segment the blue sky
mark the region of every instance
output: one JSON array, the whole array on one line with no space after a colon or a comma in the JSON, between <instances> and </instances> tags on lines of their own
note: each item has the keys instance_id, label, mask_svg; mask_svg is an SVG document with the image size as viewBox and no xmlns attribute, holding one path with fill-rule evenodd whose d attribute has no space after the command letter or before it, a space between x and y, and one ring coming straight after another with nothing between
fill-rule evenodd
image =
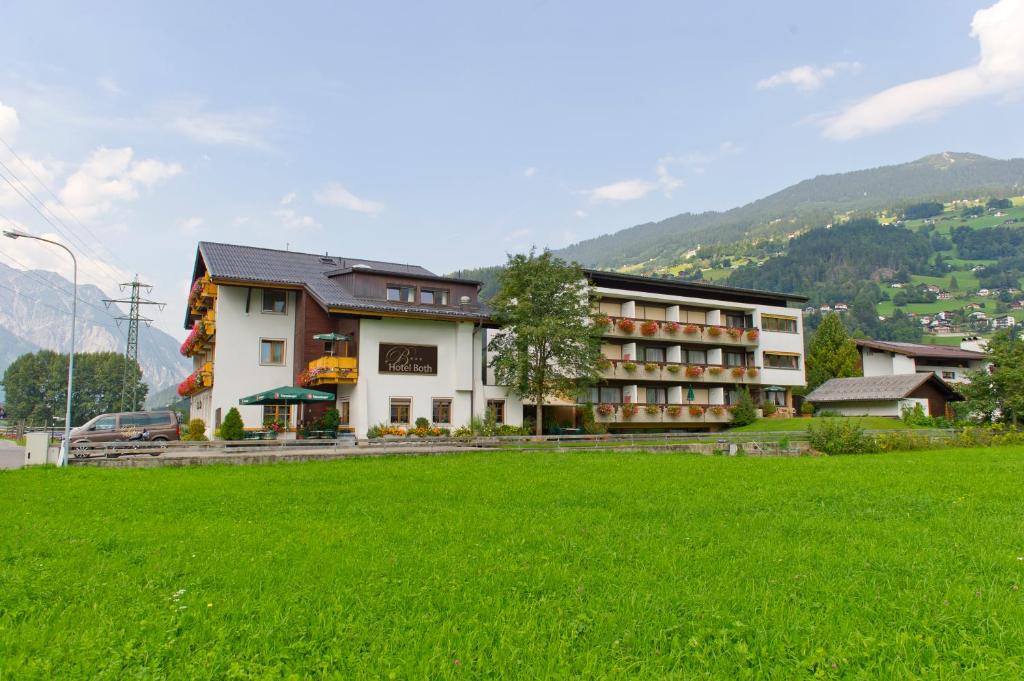
<instances>
[{"instance_id":1,"label":"blue sky","mask_svg":"<svg viewBox=\"0 0 1024 681\"><path fill-rule=\"evenodd\" d=\"M536 245L554 247L682 212L731 208L814 175L902 162L947 149L1005 157L1024 156L1020 127L1024 68L1024 0L882 2L664 3L535 2L531 3L157 3L2 3L0 35L0 134L64 204L49 203L71 236L58 232L0 182L0 219L82 245L83 278L98 284L137 271L156 286L154 297L173 303L157 323L176 335L198 238L422 264L438 272L502 262L506 253ZM25 243L0 243L0 259L9 264L60 269L59 257ZM0 159L47 203L49 194L1 144Z\"/></svg>"}]
</instances>

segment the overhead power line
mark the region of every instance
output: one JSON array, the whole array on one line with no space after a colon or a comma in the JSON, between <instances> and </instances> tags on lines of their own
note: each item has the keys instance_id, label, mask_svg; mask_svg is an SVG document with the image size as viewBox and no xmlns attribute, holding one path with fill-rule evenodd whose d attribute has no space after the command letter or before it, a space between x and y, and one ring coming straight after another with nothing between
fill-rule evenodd
<instances>
[{"instance_id":1,"label":"overhead power line","mask_svg":"<svg viewBox=\"0 0 1024 681\"><path fill-rule=\"evenodd\" d=\"M127 404L131 410L137 409L137 381L128 379L129 366L138 365L138 341L139 321L143 322L148 327L154 320L140 316L140 307L144 305L155 305L161 310L165 307L165 303L153 301L141 298L139 289L146 289L147 293L153 289L151 285L141 283L136 275L132 282L119 284L122 291L131 290L128 299L104 300L105 305L120 303L129 304L129 314L125 316L119 316L114 319L128 322L128 329L122 387L121 405L122 411Z\"/></svg>"}]
</instances>

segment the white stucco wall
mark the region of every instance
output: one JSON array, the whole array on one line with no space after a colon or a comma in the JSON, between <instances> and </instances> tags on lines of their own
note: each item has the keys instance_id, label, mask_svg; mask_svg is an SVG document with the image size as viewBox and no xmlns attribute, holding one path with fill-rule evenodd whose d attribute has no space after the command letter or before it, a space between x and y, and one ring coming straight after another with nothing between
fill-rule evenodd
<instances>
[{"instance_id":1,"label":"white stucco wall","mask_svg":"<svg viewBox=\"0 0 1024 681\"><path fill-rule=\"evenodd\" d=\"M262 427L262 406L239 406L238 401L242 397L276 387L293 385L295 292L289 292L285 314L262 313L262 289L253 288L249 304L249 313L245 312L247 287L219 286L216 304L216 341L213 355L214 369L214 385L212 390L200 393L193 398L193 403L201 402L209 436L213 435L216 409L220 407L222 421L231 407L237 407L247 428ZM285 364L281 366L261 366L260 361L260 339L285 340Z\"/></svg>"},{"instance_id":2,"label":"white stucco wall","mask_svg":"<svg viewBox=\"0 0 1024 681\"><path fill-rule=\"evenodd\" d=\"M754 311L754 325L761 329L758 350L755 354L755 361L761 370L761 385L776 385L785 387L800 386L806 384L804 360L803 323L801 311L790 308L767 306L755 306ZM772 369L764 366L763 353L799 353L799 369ZM761 318L762 314L796 318L798 333L791 333L765 330Z\"/></svg>"},{"instance_id":3,"label":"white stucco wall","mask_svg":"<svg viewBox=\"0 0 1024 681\"><path fill-rule=\"evenodd\" d=\"M818 411L825 411L837 413L843 416L874 416L897 417L901 415L899 400L887 400L889 401L868 402L824 403L815 405Z\"/></svg>"}]
</instances>

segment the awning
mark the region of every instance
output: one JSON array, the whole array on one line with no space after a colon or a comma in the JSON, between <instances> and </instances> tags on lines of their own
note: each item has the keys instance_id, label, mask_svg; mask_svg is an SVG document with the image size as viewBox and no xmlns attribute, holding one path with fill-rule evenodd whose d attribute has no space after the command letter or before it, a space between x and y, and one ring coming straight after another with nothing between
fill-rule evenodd
<instances>
[{"instance_id":1,"label":"awning","mask_svg":"<svg viewBox=\"0 0 1024 681\"><path fill-rule=\"evenodd\" d=\"M328 333L317 334L313 336L313 340L332 342L350 341L352 336L332 332Z\"/></svg>"},{"instance_id":2,"label":"awning","mask_svg":"<svg viewBox=\"0 0 1024 681\"><path fill-rule=\"evenodd\" d=\"M785 391L785 388L778 386L765 386L767 387L762 387L762 391Z\"/></svg>"},{"instance_id":3,"label":"awning","mask_svg":"<svg viewBox=\"0 0 1024 681\"><path fill-rule=\"evenodd\" d=\"M239 405L290 405L334 401L337 397L332 393L305 388L288 386L283 386L239 399Z\"/></svg>"}]
</instances>

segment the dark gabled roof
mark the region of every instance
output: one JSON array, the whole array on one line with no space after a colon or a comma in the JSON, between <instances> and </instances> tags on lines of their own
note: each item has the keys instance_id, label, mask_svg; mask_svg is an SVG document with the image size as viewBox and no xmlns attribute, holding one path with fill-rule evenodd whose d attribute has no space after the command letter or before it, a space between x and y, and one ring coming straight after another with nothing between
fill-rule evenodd
<instances>
[{"instance_id":1,"label":"dark gabled roof","mask_svg":"<svg viewBox=\"0 0 1024 681\"><path fill-rule=\"evenodd\" d=\"M855 340L856 344L861 347L890 352L915 358L938 359L966 359L983 360L987 357L985 353L976 351L966 350L956 347L911 343L868 340Z\"/></svg>"},{"instance_id":2,"label":"dark gabled roof","mask_svg":"<svg viewBox=\"0 0 1024 681\"><path fill-rule=\"evenodd\" d=\"M947 395L947 399L956 401L964 398L950 386L932 372L923 373L830 379L806 396L808 402L817 403L896 400L907 397L925 383L931 382Z\"/></svg>"},{"instance_id":3,"label":"dark gabled roof","mask_svg":"<svg viewBox=\"0 0 1024 681\"><path fill-rule=\"evenodd\" d=\"M372 260L304 253L213 242L199 242L193 278L198 277L205 271L214 283L261 284L301 288L307 291L323 308L409 315L416 315L485 321L489 318L489 308L480 304L456 307L427 306L356 297L344 286L337 276L345 273L365 271L433 281L454 281L472 285L477 282L465 280L452 280L436 275L423 267Z\"/></svg>"},{"instance_id":4,"label":"dark gabled roof","mask_svg":"<svg viewBox=\"0 0 1024 681\"><path fill-rule=\"evenodd\" d=\"M701 298L710 298L732 302L768 305L786 307L788 302L800 303L807 302L808 298L801 295L725 286L700 282L693 282L670 278L650 277L598 270L585 269L584 273L595 285L637 291Z\"/></svg>"}]
</instances>

